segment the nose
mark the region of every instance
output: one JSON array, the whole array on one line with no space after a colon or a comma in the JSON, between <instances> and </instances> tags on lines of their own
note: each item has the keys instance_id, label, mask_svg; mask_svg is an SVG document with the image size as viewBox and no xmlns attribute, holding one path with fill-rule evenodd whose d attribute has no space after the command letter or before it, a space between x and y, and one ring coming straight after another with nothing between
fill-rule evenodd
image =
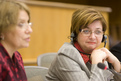
<instances>
[{"instance_id":1,"label":"nose","mask_svg":"<svg viewBox=\"0 0 121 81\"><path fill-rule=\"evenodd\" d=\"M94 32L90 33L90 37L89 35L90 38L95 38L96 37Z\"/></svg>"},{"instance_id":2,"label":"nose","mask_svg":"<svg viewBox=\"0 0 121 81\"><path fill-rule=\"evenodd\" d=\"M26 32L27 33L32 33L33 31L31 27L32 26L28 26Z\"/></svg>"}]
</instances>

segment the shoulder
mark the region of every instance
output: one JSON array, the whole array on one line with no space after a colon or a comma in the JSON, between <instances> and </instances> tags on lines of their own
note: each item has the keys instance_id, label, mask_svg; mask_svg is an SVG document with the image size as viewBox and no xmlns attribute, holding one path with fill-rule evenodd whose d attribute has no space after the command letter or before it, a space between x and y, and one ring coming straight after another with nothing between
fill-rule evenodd
<instances>
[{"instance_id":1,"label":"shoulder","mask_svg":"<svg viewBox=\"0 0 121 81\"><path fill-rule=\"evenodd\" d=\"M78 50L70 43L64 43L61 48L60 48L58 52L65 53L67 53L71 51L72 53L72 51L75 52Z\"/></svg>"},{"instance_id":2,"label":"shoulder","mask_svg":"<svg viewBox=\"0 0 121 81\"><path fill-rule=\"evenodd\" d=\"M121 53L121 42L111 48L110 50L113 54L113 52L117 52Z\"/></svg>"},{"instance_id":3,"label":"shoulder","mask_svg":"<svg viewBox=\"0 0 121 81\"><path fill-rule=\"evenodd\" d=\"M69 59L80 63L83 62L83 59L78 50L70 43L64 43L62 47L59 49L58 54L58 58L61 59L68 58Z\"/></svg>"},{"instance_id":4,"label":"shoulder","mask_svg":"<svg viewBox=\"0 0 121 81\"><path fill-rule=\"evenodd\" d=\"M114 55L121 61L121 42L119 43L110 49L111 53Z\"/></svg>"},{"instance_id":5,"label":"shoulder","mask_svg":"<svg viewBox=\"0 0 121 81\"><path fill-rule=\"evenodd\" d=\"M121 42L119 42L119 43L112 47L110 50L117 49L115 50L120 50L121 48Z\"/></svg>"},{"instance_id":6,"label":"shoulder","mask_svg":"<svg viewBox=\"0 0 121 81\"><path fill-rule=\"evenodd\" d=\"M79 54L79 53L75 47L70 43L64 43L60 49L59 48L58 54L60 54L60 53L65 55L69 55L77 53Z\"/></svg>"}]
</instances>

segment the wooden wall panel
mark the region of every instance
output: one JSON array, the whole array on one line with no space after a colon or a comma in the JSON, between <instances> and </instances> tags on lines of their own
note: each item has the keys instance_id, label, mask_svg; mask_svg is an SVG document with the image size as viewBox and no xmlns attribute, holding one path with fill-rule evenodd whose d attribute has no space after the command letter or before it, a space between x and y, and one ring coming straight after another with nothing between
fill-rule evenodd
<instances>
[{"instance_id":1,"label":"wooden wall panel","mask_svg":"<svg viewBox=\"0 0 121 81\"><path fill-rule=\"evenodd\" d=\"M107 39L106 48L110 49L109 48L109 25L108 26L108 27L105 33L107 35ZM109 14L106 12L101 12L105 19L108 24L109 24L109 18ZM102 44L97 48L100 48L104 46L104 43L100 43Z\"/></svg>"}]
</instances>

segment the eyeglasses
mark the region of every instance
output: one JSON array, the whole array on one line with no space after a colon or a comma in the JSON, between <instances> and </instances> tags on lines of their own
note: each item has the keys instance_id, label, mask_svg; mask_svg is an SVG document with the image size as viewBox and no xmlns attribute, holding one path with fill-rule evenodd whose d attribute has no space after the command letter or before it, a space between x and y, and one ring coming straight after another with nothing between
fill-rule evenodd
<instances>
[{"instance_id":1,"label":"eyeglasses","mask_svg":"<svg viewBox=\"0 0 121 81\"><path fill-rule=\"evenodd\" d=\"M28 26L32 27L32 23L31 22L29 23L19 23L18 25L19 27L23 27L27 28Z\"/></svg>"},{"instance_id":2,"label":"eyeglasses","mask_svg":"<svg viewBox=\"0 0 121 81\"><path fill-rule=\"evenodd\" d=\"M103 35L103 31L98 29L94 31L92 31L89 29L80 29L80 31L83 35L88 36L89 36L93 33L96 35L94 36L99 36Z\"/></svg>"}]
</instances>

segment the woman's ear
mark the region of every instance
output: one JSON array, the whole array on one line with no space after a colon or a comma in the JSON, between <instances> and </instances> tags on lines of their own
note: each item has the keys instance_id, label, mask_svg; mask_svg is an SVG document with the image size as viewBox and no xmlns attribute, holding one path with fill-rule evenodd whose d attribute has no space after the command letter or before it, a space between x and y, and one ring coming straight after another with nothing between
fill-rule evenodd
<instances>
[{"instance_id":1,"label":"woman's ear","mask_svg":"<svg viewBox=\"0 0 121 81\"><path fill-rule=\"evenodd\" d=\"M0 35L0 39L3 40L4 40L4 36L2 32Z\"/></svg>"}]
</instances>

